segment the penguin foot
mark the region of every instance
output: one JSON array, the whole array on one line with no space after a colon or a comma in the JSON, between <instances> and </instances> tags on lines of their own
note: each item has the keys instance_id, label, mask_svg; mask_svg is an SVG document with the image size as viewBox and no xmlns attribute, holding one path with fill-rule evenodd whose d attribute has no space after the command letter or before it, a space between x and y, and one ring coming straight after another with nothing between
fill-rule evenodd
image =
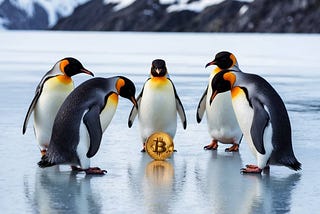
<instances>
[{"instance_id":1,"label":"penguin foot","mask_svg":"<svg viewBox=\"0 0 320 214\"><path fill-rule=\"evenodd\" d=\"M89 168L84 170L86 173L87 174L103 175L108 172L105 170L103 170L98 167L91 167L93 168Z\"/></svg>"},{"instance_id":2,"label":"penguin foot","mask_svg":"<svg viewBox=\"0 0 320 214\"><path fill-rule=\"evenodd\" d=\"M262 171L262 169L255 165L246 165L246 168L243 168L239 171L243 174L248 173L261 173Z\"/></svg>"},{"instance_id":3,"label":"penguin foot","mask_svg":"<svg viewBox=\"0 0 320 214\"><path fill-rule=\"evenodd\" d=\"M141 152L146 152L146 146L144 142L143 145L143 150L142 148Z\"/></svg>"},{"instance_id":4,"label":"penguin foot","mask_svg":"<svg viewBox=\"0 0 320 214\"><path fill-rule=\"evenodd\" d=\"M38 163L38 166L41 168L50 167L56 165L55 163L51 163L48 159L48 158L45 154L44 157L43 155L41 159Z\"/></svg>"},{"instance_id":5,"label":"penguin foot","mask_svg":"<svg viewBox=\"0 0 320 214\"><path fill-rule=\"evenodd\" d=\"M218 148L218 144L217 141L213 140L211 144L204 146L204 149L207 150L216 150Z\"/></svg>"},{"instance_id":6,"label":"penguin foot","mask_svg":"<svg viewBox=\"0 0 320 214\"><path fill-rule=\"evenodd\" d=\"M226 149L225 148L225 152L238 152L239 150L239 145L237 144L233 144L232 146Z\"/></svg>"}]
</instances>

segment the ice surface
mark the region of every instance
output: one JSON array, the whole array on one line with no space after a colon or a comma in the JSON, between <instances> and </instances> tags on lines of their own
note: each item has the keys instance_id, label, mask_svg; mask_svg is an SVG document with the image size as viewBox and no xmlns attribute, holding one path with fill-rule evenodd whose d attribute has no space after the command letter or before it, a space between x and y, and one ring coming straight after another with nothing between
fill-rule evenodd
<instances>
[{"instance_id":1,"label":"ice surface","mask_svg":"<svg viewBox=\"0 0 320 214\"><path fill-rule=\"evenodd\" d=\"M319 150L320 70L319 59L320 35L224 34L135 33L5 31L0 34L0 113L0 188L2 195L0 199L1 213L220 213L316 213L319 209L320 182L319 163ZM145 154L140 153L141 145L137 120L131 129L127 128L127 120L132 103L120 98L118 109L110 125L104 134L100 150L92 159L91 166L98 166L109 171L105 176L86 176L82 173L72 174L68 166L39 169L36 164L40 158L40 153L36 144L32 128L32 120L28 127L26 135L22 135L22 125L25 114L33 96L35 88L43 74L52 67L56 61L67 56L72 56L78 59L97 76L125 75L136 83L138 93L149 74L151 61L156 58L162 58L166 60L169 72L186 111L188 123L187 130L183 130L180 121L174 141L178 152L162 165L154 162ZM206 122L196 123L196 107L205 88L212 67L204 68L207 62L211 61L216 53L222 50L229 50L237 56L241 70L246 72L257 73L269 81L282 97L288 110L292 126L294 151L304 170L297 173L284 167L271 166L270 174L254 175L241 175L239 169L245 165L255 161L245 142L241 144L239 153L231 154L223 152L227 146L220 144L217 152L203 150L203 146L210 142ZM76 85L89 78L87 75L79 75L74 78Z\"/></svg>"}]
</instances>

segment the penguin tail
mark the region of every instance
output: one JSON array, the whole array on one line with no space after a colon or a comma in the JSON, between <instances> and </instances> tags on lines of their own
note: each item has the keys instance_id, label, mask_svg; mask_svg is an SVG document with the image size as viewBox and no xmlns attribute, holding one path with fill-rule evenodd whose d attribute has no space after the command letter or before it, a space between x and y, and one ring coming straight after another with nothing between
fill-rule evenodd
<instances>
[{"instance_id":1,"label":"penguin tail","mask_svg":"<svg viewBox=\"0 0 320 214\"><path fill-rule=\"evenodd\" d=\"M49 156L44 155L43 157L42 155L41 161L38 162L38 166L41 168L51 167L52 166L56 165L56 163L51 162L48 157Z\"/></svg>"},{"instance_id":2,"label":"penguin tail","mask_svg":"<svg viewBox=\"0 0 320 214\"><path fill-rule=\"evenodd\" d=\"M280 163L286 166L291 169L296 171L301 170L301 164L294 156L291 158L280 161Z\"/></svg>"},{"instance_id":3,"label":"penguin tail","mask_svg":"<svg viewBox=\"0 0 320 214\"><path fill-rule=\"evenodd\" d=\"M303 169L301 167L301 163L296 160L296 161L289 165L288 167L296 171Z\"/></svg>"}]
</instances>

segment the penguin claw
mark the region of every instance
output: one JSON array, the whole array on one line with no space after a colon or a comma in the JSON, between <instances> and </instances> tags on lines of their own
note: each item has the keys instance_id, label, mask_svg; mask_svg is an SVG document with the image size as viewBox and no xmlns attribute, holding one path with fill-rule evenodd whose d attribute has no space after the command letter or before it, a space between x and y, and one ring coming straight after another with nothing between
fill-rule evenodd
<instances>
[{"instance_id":1,"label":"penguin claw","mask_svg":"<svg viewBox=\"0 0 320 214\"><path fill-rule=\"evenodd\" d=\"M241 174L251 173L255 173L260 174L262 171L262 169L255 165L246 165L246 168L241 168L240 171Z\"/></svg>"},{"instance_id":2,"label":"penguin claw","mask_svg":"<svg viewBox=\"0 0 320 214\"><path fill-rule=\"evenodd\" d=\"M238 144L234 144L230 147L225 149L225 152L238 152L239 150L239 145Z\"/></svg>"},{"instance_id":3,"label":"penguin claw","mask_svg":"<svg viewBox=\"0 0 320 214\"><path fill-rule=\"evenodd\" d=\"M204 146L204 150L217 150L218 146L218 143L216 141L212 141L212 143L208 145Z\"/></svg>"}]
</instances>

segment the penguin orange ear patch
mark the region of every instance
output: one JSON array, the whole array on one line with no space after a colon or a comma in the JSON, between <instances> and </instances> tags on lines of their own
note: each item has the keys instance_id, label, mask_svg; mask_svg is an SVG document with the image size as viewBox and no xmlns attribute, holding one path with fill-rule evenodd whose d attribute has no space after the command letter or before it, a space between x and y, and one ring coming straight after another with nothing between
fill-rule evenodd
<instances>
[{"instance_id":1,"label":"penguin orange ear patch","mask_svg":"<svg viewBox=\"0 0 320 214\"><path fill-rule=\"evenodd\" d=\"M64 73L65 73L65 69L64 71L65 67L69 64L69 61L66 59L65 59L61 61L60 64L60 70Z\"/></svg>"},{"instance_id":2,"label":"penguin orange ear patch","mask_svg":"<svg viewBox=\"0 0 320 214\"><path fill-rule=\"evenodd\" d=\"M233 62L232 65L233 67L235 65L237 60L236 61L236 57L232 54L231 53L230 58L232 61Z\"/></svg>"},{"instance_id":3,"label":"penguin orange ear patch","mask_svg":"<svg viewBox=\"0 0 320 214\"><path fill-rule=\"evenodd\" d=\"M122 87L125 85L125 81L123 79L119 78L116 83L116 88L119 93L121 88Z\"/></svg>"},{"instance_id":4,"label":"penguin orange ear patch","mask_svg":"<svg viewBox=\"0 0 320 214\"><path fill-rule=\"evenodd\" d=\"M235 74L231 73L232 72L228 72L223 75L223 79L224 79L230 82L231 86L232 88L236 80L236 78Z\"/></svg>"}]
</instances>

